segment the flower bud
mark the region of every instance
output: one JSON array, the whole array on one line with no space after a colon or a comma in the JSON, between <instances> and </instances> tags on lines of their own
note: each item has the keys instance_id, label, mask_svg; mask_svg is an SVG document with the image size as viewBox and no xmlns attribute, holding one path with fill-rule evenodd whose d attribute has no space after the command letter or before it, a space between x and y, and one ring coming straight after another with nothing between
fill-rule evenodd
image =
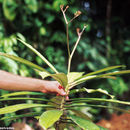
<instances>
[{"instance_id":1,"label":"flower bud","mask_svg":"<svg viewBox=\"0 0 130 130\"><path fill-rule=\"evenodd\" d=\"M78 17L81 13L81 11L76 11L74 15L76 17Z\"/></svg>"}]
</instances>

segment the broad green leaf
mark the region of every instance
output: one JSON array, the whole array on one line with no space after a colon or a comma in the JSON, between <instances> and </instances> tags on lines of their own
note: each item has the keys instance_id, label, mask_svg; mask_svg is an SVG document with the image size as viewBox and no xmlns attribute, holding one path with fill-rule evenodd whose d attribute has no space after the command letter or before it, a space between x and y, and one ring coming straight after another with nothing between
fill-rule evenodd
<instances>
[{"instance_id":1,"label":"broad green leaf","mask_svg":"<svg viewBox=\"0 0 130 130\"><path fill-rule=\"evenodd\" d=\"M68 82L69 83L70 83L81 77L84 73L85 72L71 72L67 74Z\"/></svg>"},{"instance_id":2,"label":"broad green leaf","mask_svg":"<svg viewBox=\"0 0 130 130\"><path fill-rule=\"evenodd\" d=\"M17 92L6 94L5 94L1 96L0 97L8 97L15 96L28 95L45 95L43 93L35 92L25 91L21 91L23 92Z\"/></svg>"},{"instance_id":3,"label":"broad green leaf","mask_svg":"<svg viewBox=\"0 0 130 130\"><path fill-rule=\"evenodd\" d=\"M84 130L100 130L100 128L95 124L89 120L86 120L77 116L70 115L70 117L78 126Z\"/></svg>"},{"instance_id":4,"label":"broad green leaf","mask_svg":"<svg viewBox=\"0 0 130 130\"><path fill-rule=\"evenodd\" d=\"M109 94L107 91L100 88L98 89L90 89L84 88L88 93L92 93L97 92L103 93L111 97L112 98L114 98L114 96Z\"/></svg>"},{"instance_id":5,"label":"broad green leaf","mask_svg":"<svg viewBox=\"0 0 130 130\"><path fill-rule=\"evenodd\" d=\"M112 99L108 99L96 98L74 98L69 100L76 103L77 102L106 102L117 103L126 105L130 105L130 102L122 101Z\"/></svg>"},{"instance_id":6,"label":"broad green leaf","mask_svg":"<svg viewBox=\"0 0 130 130\"><path fill-rule=\"evenodd\" d=\"M0 114L12 113L13 112L24 109L35 107L50 107L50 105L38 104L19 104L15 105L9 106L2 108L0 108Z\"/></svg>"},{"instance_id":7,"label":"broad green leaf","mask_svg":"<svg viewBox=\"0 0 130 130\"><path fill-rule=\"evenodd\" d=\"M39 122L40 124L45 130L51 126L57 121L58 121L61 116L63 113L63 111L59 110L49 110L45 112L40 116Z\"/></svg>"},{"instance_id":8,"label":"broad green leaf","mask_svg":"<svg viewBox=\"0 0 130 130\"><path fill-rule=\"evenodd\" d=\"M43 79L49 76L58 81L62 86L66 87L67 83L68 85L68 80L66 75L64 73L50 74L49 74L45 72L41 72L39 73Z\"/></svg>"},{"instance_id":9,"label":"broad green leaf","mask_svg":"<svg viewBox=\"0 0 130 130\"><path fill-rule=\"evenodd\" d=\"M79 89L75 89L71 90L69 94L79 93L80 92L86 92L87 91L89 93L98 92L103 93L111 97L112 98L114 98L114 96L109 94L107 91L100 88L98 89L92 89L83 88Z\"/></svg>"},{"instance_id":10,"label":"broad green leaf","mask_svg":"<svg viewBox=\"0 0 130 130\"><path fill-rule=\"evenodd\" d=\"M75 81L76 82L71 83L71 86L75 86L88 80L94 79L97 78L97 75L91 75L93 76L88 76L81 78L80 79Z\"/></svg>"},{"instance_id":11,"label":"broad green leaf","mask_svg":"<svg viewBox=\"0 0 130 130\"><path fill-rule=\"evenodd\" d=\"M66 75L63 73L58 73L56 74L51 74L50 76L59 82L62 86L66 87L67 83L68 85L68 80Z\"/></svg>"},{"instance_id":12,"label":"broad green leaf","mask_svg":"<svg viewBox=\"0 0 130 130\"><path fill-rule=\"evenodd\" d=\"M91 121L90 117L87 116L87 115L80 111L72 109L69 110L71 111L77 116L84 119L89 120Z\"/></svg>"},{"instance_id":13,"label":"broad green leaf","mask_svg":"<svg viewBox=\"0 0 130 130\"><path fill-rule=\"evenodd\" d=\"M42 98L30 98L22 97L12 98L8 97L10 98L3 98L1 99L0 97L0 101L4 101L15 100L30 100L43 101L49 102L50 100Z\"/></svg>"},{"instance_id":14,"label":"broad green leaf","mask_svg":"<svg viewBox=\"0 0 130 130\"><path fill-rule=\"evenodd\" d=\"M46 70L39 66L29 61L19 57L12 55L0 52L0 56L4 56L13 60L20 62L29 66L33 68L37 69L41 71L43 71L47 73L48 73Z\"/></svg>"},{"instance_id":15,"label":"broad green leaf","mask_svg":"<svg viewBox=\"0 0 130 130\"><path fill-rule=\"evenodd\" d=\"M37 116L41 114L41 112L34 112L32 113L28 113L20 115L15 115L2 117L0 120L7 120L5 121L9 120L7 121L13 120L18 118L27 117L32 117Z\"/></svg>"},{"instance_id":16,"label":"broad green leaf","mask_svg":"<svg viewBox=\"0 0 130 130\"><path fill-rule=\"evenodd\" d=\"M124 74L129 74L130 72L130 70L125 70L121 71L117 71L109 73L99 75L85 76L87 77L83 76L83 78L81 78L73 83L72 82L71 86L75 86L88 80L90 80L98 78L105 78L106 77L107 79L107 76L119 75Z\"/></svg>"},{"instance_id":17,"label":"broad green leaf","mask_svg":"<svg viewBox=\"0 0 130 130\"><path fill-rule=\"evenodd\" d=\"M112 66L102 69L99 70L94 72L89 73L83 76L84 77L97 74L107 71L119 68L124 67L126 67L124 65L121 65L117 66Z\"/></svg>"},{"instance_id":18,"label":"broad green leaf","mask_svg":"<svg viewBox=\"0 0 130 130\"><path fill-rule=\"evenodd\" d=\"M26 46L31 50L43 60L55 73L59 73L58 72L52 64L42 55L34 48L29 44L22 40L18 38L18 40Z\"/></svg>"}]
</instances>

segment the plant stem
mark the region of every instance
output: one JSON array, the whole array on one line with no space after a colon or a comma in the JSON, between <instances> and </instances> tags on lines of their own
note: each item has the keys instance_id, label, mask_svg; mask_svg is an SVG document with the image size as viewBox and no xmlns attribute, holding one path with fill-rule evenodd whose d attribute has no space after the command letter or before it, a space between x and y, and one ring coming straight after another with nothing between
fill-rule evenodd
<instances>
[{"instance_id":1,"label":"plant stem","mask_svg":"<svg viewBox=\"0 0 130 130\"><path fill-rule=\"evenodd\" d=\"M69 42L69 35L68 30L69 32L68 28L68 24L66 24L66 30L67 42L67 47L68 53L68 57L70 57L70 53Z\"/></svg>"},{"instance_id":2,"label":"plant stem","mask_svg":"<svg viewBox=\"0 0 130 130\"><path fill-rule=\"evenodd\" d=\"M60 109L63 110L64 103L65 101L65 97L63 97L61 103Z\"/></svg>"},{"instance_id":3,"label":"plant stem","mask_svg":"<svg viewBox=\"0 0 130 130\"><path fill-rule=\"evenodd\" d=\"M69 74L70 70L72 58L76 49L79 42L84 31L87 26L84 26L83 30L79 33L78 34L78 38L71 53L68 61L68 72Z\"/></svg>"},{"instance_id":4,"label":"plant stem","mask_svg":"<svg viewBox=\"0 0 130 130\"><path fill-rule=\"evenodd\" d=\"M73 55L80 40L81 36L79 36L73 49L68 61L68 74L70 72L70 68Z\"/></svg>"}]
</instances>

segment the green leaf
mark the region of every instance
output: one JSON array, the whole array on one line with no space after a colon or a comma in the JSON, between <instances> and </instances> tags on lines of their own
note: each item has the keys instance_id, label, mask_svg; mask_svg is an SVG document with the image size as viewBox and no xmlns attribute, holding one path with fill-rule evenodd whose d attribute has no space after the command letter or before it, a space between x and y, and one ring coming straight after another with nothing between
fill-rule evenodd
<instances>
[{"instance_id":1,"label":"green leaf","mask_svg":"<svg viewBox=\"0 0 130 130\"><path fill-rule=\"evenodd\" d=\"M68 107L66 108L69 109L69 107L72 109L72 107L95 107L102 108L111 109L123 112L128 113L130 114L130 112L126 110L116 107L109 106L101 105L97 105L91 104L81 105L81 103L77 104L79 103L75 104L73 104Z\"/></svg>"},{"instance_id":2,"label":"green leaf","mask_svg":"<svg viewBox=\"0 0 130 130\"><path fill-rule=\"evenodd\" d=\"M25 91L21 91L23 92L17 92L6 94L5 94L1 96L0 97L6 97L17 96L21 95L19 96L24 95L45 95L43 93L35 92Z\"/></svg>"},{"instance_id":3,"label":"green leaf","mask_svg":"<svg viewBox=\"0 0 130 130\"><path fill-rule=\"evenodd\" d=\"M76 103L77 102L106 102L117 103L126 105L130 105L130 102L122 101L112 99L108 99L96 98L74 98L69 101L71 101Z\"/></svg>"},{"instance_id":4,"label":"green leaf","mask_svg":"<svg viewBox=\"0 0 130 130\"><path fill-rule=\"evenodd\" d=\"M22 40L18 38L18 40L26 46L31 50L43 60L55 73L59 73L58 72L52 64L42 55L34 48L29 44Z\"/></svg>"},{"instance_id":5,"label":"green leaf","mask_svg":"<svg viewBox=\"0 0 130 130\"><path fill-rule=\"evenodd\" d=\"M120 65L118 66L112 66L102 69L99 70L94 72L89 73L83 76L84 77L97 74L107 71L118 68L125 67L124 65Z\"/></svg>"},{"instance_id":6,"label":"green leaf","mask_svg":"<svg viewBox=\"0 0 130 130\"><path fill-rule=\"evenodd\" d=\"M98 89L92 89L83 88L79 89L75 89L71 90L69 94L79 93L80 92L86 92L87 91L89 93L98 92L103 93L111 97L112 98L114 98L114 96L109 94L107 91L100 88Z\"/></svg>"},{"instance_id":7,"label":"green leaf","mask_svg":"<svg viewBox=\"0 0 130 130\"><path fill-rule=\"evenodd\" d=\"M16 105L9 106L2 108L0 108L0 114L12 113L13 112L24 109L35 107L47 107L51 105L37 104L18 104Z\"/></svg>"},{"instance_id":8,"label":"green leaf","mask_svg":"<svg viewBox=\"0 0 130 130\"><path fill-rule=\"evenodd\" d=\"M81 78L80 79L75 81L76 82L71 83L70 87L71 86L75 86L84 82L88 80L94 79L97 78L97 75L92 75L94 76L88 76Z\"/></svg>"},{"instance_id":9,"label":"green leaf","mask_svg":"<svg viewBox=\"0 0 130 130\"><path fill-rule=\"evenodd\" d=\"M49 102L49 100L48 99L40 98L32 98L28 97L30 98L22 97L19 97L15 98L4 98L0 99L0 101L4 101L15 100L30 100L43 101Z\"/></svg>"},{"instance_id":10,"label":"green leaf","mask_svg":"<svg viewBox=\"0 0 130 130\"><path fill-rule=\"evenodd\" d=\"M51 126L57 121L58 121L61 116L63 113L63 111L59 110L49 110L45 112L40 116L39 122L40 124L45 130Z\"/></svg>"},{"instance_id":11,"label":"green leaf","mask_svg":"<svg viewBox=\"0 0 130 130\"><path fill-rule=\"evenodd\" d=\"M45 78L50 76L50 74L45 72L39 72L39 75L43 78L41 79L45 79Z\"/></svg>"},{"instance_id":12,"label":"green leaf","mask_svg":"<svg viewBox=\"0 0 130 130\"><path fill-rule=\"evenodd\" d=\"M76 80L81 77L84 73L85 72L71 72L67 74L68 79L68 83L70 83Z\"/></svg>"},{"instance_id":13,"label":"green leaf","mask_svg":"<svg viewBox=\"0 0 130 130\"><path fill-rule=\"evenodd\" d=\"M16 118L28 117L32 117L37 116L41 114L41 112L34 112L32 113L28 113L20 115L14 115L2 117L0 120L7 120L5 121L9 120L7 121L18 119Z\"/></svg>"},{"instance_id":14,"label":"green leaf","mask_svg":"<svg viewBox=\"0 0 130 130\"><path fill-rule=\"evenodd\" d=\"M37 0L24 0L26 4L27 4L29 9L33 12L36 13L38 9L38 4Z\"/></svg>"},{"instance_id":15,"label":"green leaf","mask_svg":"<svg viewBox=\"0 0 130 130\"><path fill-rule=\"evenodd\" d=\"M88 80L90 80L98 78L106 78L104 77L109 78L106 76L118 75L125 74L129 74L130 72L130 70L124 70L122 71L117 71L109 73L99 75L85 76L87 77L84 76L78 80L71 84L71 86L75 86Z\"/></svg>"},{"instance_id":16,"label":"green leaf","mask_svg":"<svg viewBox=\"0 0 130 130\"><path fill-rule=\"evenodd\" d=\"M122 71L117 71L113 72L100 75L97 76L97 78L103 77L106 76L116 75L125 74L129 74L130 72L130 70L124 70Z\"/></svg>"},{"instance_id":17,"label":"green leaf","mask_svg":"<svg viewBox=\"0 0 130 130\"><path fill-rule=\"evenodd\" d=\"M4 56L13 60L20 62L29 66L33 68L37 69L41 71L43 71L47 73L48 73L46 70L39 66L29 61L19 57L12 55L0 52L0 56Z\"/></svg>"},{"instance_id":18,"label":"green leaf","mask_svg":"<svg viewBox=\"0 0 130 130\"><path fill-rule=\"evenodd\" d=\"M5 17L9 20L12 21L15 19L16 15L16 11L15 11L17 6L16 2L13 0L3 0L3 9Z\"/></svg>"},{"instance_id":19,"label":"green leaf","mask_svg":"<svg viewBox=\"0 0 130 130\"><path fill-rule=\"evenodd\" d=\"M88 120L86 120L82 118L76 116L70 115L70 118L81 128L85 130L100 130L100 129L97 125L92 122Z\"/></svg>"},{"instance_id":20,"label":"green leaf","mask_svg":"<svg viewBox=\"0 0 130 130\"><path fill-rule=\"evenodd\" d=\"M58 81L62 86L66 87L68 83L68 81L67 77L64 73L50 74L49 74L45 72L41 72L39 73L43 79L49 76Z\"/></svg>"},{"instance_id":21,"label":"green leaf","mask_svg":"<svg viewBox=\"0 0 130 130\"><path fill-rule=\"evenodd\" d=\"M87 116L87 115L80 111L72 109L69 110L73 112L74 112L75 115L79 117L84 119L89 120L91 121L90 117Z\"/></svg>"},{"instance_id":22,"label":"green leaf","mask_svg":"<svg viewBox=\"0 0 130 130\"><path fill-rule=\"evenodd\" d=\"M50 105L54 107L54 108L47 108L46 110L51 110L55 108L57 109L59 109L63 98L63 96L58 96L51 98L49 103L48 101L48 105Z\"/></svg>"},{"instance_id":23,"label":"green leaf","mask_svg":"<svg viewBox=\"0 0 130 130\"><path fill-rule=\"evenodd\" d=\"M59 82L62 86L66 87L68 83L68 81L67 76L63 73L59 73L55 74L51 74L50 76Z\"/></svg>"},{"instance_id":24,"label":"green leaf","mask_svg":"<svg viewBox=\"0 0 130 130\"><path fill-rule=\"evenodd\" d=\"M98 89L90 89L84 88L88 93L92 93L97 92L103 93L111 97L112 98L114 98L114 96L109 94L107 91L100 88Z\"/></svg>"}]
</instances>

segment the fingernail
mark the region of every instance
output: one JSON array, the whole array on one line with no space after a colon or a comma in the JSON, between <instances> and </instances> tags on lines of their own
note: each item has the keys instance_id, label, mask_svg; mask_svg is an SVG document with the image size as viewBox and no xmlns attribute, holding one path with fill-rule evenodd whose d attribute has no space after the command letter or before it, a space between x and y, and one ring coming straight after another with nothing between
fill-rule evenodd
<instances>
[{"instance_id":1,"label":"fingernail","mask_svg":"<svg viewBox=\"0 0 130 130\"><path fill-rule=\"evenodd\" d=\"M66 95L66 92L62 92L62 95Z\"/></svg>"}]
</instances>

